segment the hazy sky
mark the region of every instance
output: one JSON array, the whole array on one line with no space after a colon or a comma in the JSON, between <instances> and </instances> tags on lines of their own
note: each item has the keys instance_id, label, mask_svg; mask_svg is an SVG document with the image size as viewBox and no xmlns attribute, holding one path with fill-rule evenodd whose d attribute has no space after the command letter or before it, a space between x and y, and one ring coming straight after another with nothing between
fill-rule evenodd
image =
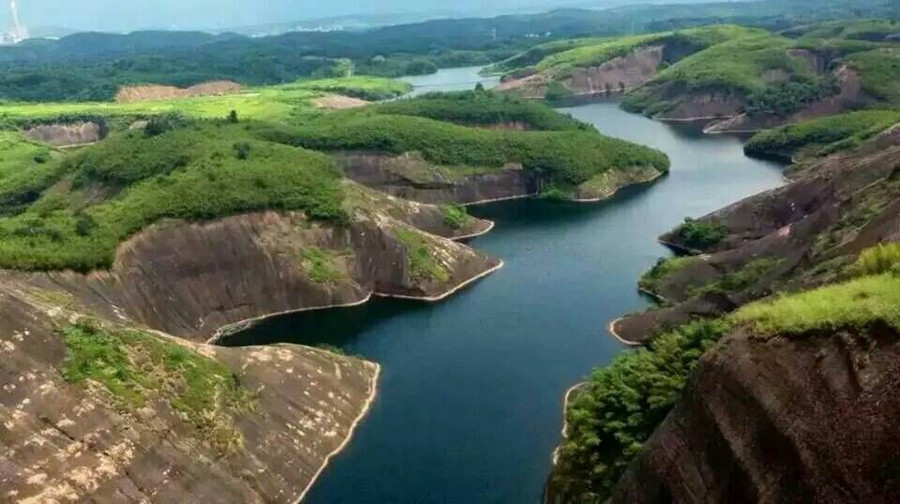
<instances>
[{"instance_id":1,"label":"hazy sky","mask_svg":"<svg viewBox=\"0 0 900 504\"><path fill-rule=\"evenodd\" d=\"M573 5L573 0L362 0L121 0L18 0L21 16L26 26L56 26L87 30L111 30L120 31L152 27L159 28L210 28L242 26L348 14L362 14L420 12L438 10L474 13L489 7L494 11L506 9L517 9L539 5L551 8L556 5ZM8 7L3 6L0 15L0 29L8 25ZM8 4L9 0L0 0L0 5ZM609 0L597 0L596 4L602 4Z\"/></svg>"}]
</instances>

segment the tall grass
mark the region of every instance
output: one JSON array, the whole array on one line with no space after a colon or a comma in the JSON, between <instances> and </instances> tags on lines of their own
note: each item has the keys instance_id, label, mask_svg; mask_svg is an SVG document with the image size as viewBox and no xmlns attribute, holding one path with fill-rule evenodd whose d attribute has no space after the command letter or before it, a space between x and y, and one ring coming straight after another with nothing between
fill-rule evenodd
<instances>
[{"instance_id":1,"label":"tall grass","mask_svg":"<svg viewBox=\"0 0 900 504\"><path fill-rule=\"evenodd\" d=\"M897 271L898 266L900 266L900 243L889 243L887 244L881 244L863 251L852 268L855 273L861 275L877 275Z\"/></svg>"},{"instance_id":2,"label":"tall grass","mask_svg":"<svg viewBox=\"0 0 900 504\"><path fill-rule=\"evenodd\" d=\"M890 274L867 277L848 282L794 295L780 297L748 305L731 316L734 322L751 326L758 334L771 336L804 334L815 331L831 331L846 328L864 329L875 323L884 323L900 332L900 279Z\"/></svg>"}]
</instances>

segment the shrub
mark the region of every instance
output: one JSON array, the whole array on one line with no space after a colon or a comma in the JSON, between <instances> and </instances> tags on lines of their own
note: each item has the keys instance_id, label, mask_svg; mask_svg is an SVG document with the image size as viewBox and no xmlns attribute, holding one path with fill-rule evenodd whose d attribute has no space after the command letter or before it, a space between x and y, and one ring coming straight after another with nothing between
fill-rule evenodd
<instances>
[{"instance_id":1,"label":"shrub","mask_svg":"<svg viewBox=\"0 0 900 504\"><path fill-rule=\"evenodd\" d=\"M878 275L893 271L900 263L900 243L888 243L886 244L881 244L863 251L852 268L855 273L862 276L871 275Z\"/></svg>"},{"instance_id":2,"label":"shrub","mask_svg":"<svg viewBox=\"0 0 900 504\"><path fill-rule=\"evenodd\" d=\"M726 320L695 322L658 337L646 348L621 354L608 367L595 370L582 390L576 393L566 412L568 436L561 446L554 482L570 502L604 502L632 459L677 402L690 374L705 351L717 342L731 327Z\"/></svg>"},{"instance_id":3,"label":"shrub","mask_svg":"<svg viewBox=\"0 0 900 504\"><path fill-rule=\"evenodd\" d=\"M442 205L440 208L444 217L444 223L453 229L462 229L471 219L465 207L460 205Z\"/></svg>"},{"instance_id":4,"label":"shrub","mask_svg":"<svg viewBox=\"0 0 900 504\"><path fill-rule=\"evenodd\" d=\"M122 409L133 411L148 403L161 400L186 419L197 431L198 437L209 442L220 454L227 455L240 447L242 436L233 424L233 414L254 409L252 395L240 385L240 378L219 361L202 355L176 343L137 331L118 331L106 330L90 323L82 322L62 329L61 334L68 352L60 373L67 382L78 384L89 380L104 387Z\"/></svg>"},{"instance_id":5,"label":"shrub","mask_svg":"<svg viewBox=\"0 0 900 504\"><path fill-rule=\"evenodd\" d=\"M707 249L718 244L728 236L728 228L718 222L710 220L697 220L690 218L686 218L684 224L677 229L675 234L684 245L692 249L703 250Z\"/></svg>"},{"instance_id":6,"label":"shrub","mask_svg":"<svg viewBox=\"0 0 900 504\"><path fill-rule=\"evenodd\" d=\"M252 147L248 142L236 142L233 146L235 153L236 158L240 160L245 160L249 159Z\"/></svg>"}]
</instances>

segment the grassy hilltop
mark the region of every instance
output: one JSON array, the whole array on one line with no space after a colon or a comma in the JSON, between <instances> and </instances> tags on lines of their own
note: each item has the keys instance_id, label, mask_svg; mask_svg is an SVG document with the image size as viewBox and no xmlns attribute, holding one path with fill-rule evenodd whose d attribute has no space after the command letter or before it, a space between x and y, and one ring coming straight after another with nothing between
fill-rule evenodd
<instances>
[{"instance_id":1,"label":"grassy hilltop","mask_svg":"<svg viewBox=\"0 0 900 504\"><path fill-rule=\"evenodd\" d=\"M349 210L341 173L329 154L348 150L401 155L413 152L458 176L495 171L515 162L543 177L547 188L566 190L605 172L650 168L663 172L669 167L667 157L654 150L600 135L592 128L541 105L484 91L432 95L348 110L324 110L316 107L316 99L332 94L370 98L395 96L408 90L407 84L376 78L361 77L299 82L285 85L253 88L231 95L126 103L11 103L0 108L0 150L4 155L0 167L0 268L35 270L74 269L84 271L111 266L119 243L161 219L199 220L264 209L303 211L309 217L342 226ZM25 138L22 130L38 124L64 124L86 121L103 122L111 134L96 144L69 151L54 149ZM513 122L525 131L502 129Z\"/></svg>"}]
</instances>

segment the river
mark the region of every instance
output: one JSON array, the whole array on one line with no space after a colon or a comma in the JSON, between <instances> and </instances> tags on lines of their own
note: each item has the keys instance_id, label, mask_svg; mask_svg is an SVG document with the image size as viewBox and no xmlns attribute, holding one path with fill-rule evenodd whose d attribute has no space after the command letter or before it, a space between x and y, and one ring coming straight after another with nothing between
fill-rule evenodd
<instances>
[{"instance_id":1,"label":"river","mask_svg":"<svg viewBox=\"0 0 900 504\"><path fill-rule=\"evenodd\" d=\"M697 217L742 198L782 184L781 166L744 157L740 138L703 135L691 128L667 125L621 111L615 103L596 103L561 110L594 125L603 133L659 148L672 158L671 174L651 185L627 189L609 202L586 205L524 200L492 204L471 209L473 214L496 221L495 231L471 242L471 246L505 260L505 268L444 302L430 305L379 299L365 306L273 319L239 336L242 343L294 342L304 344L331 344L383 364L379 397L346 450L336 457L305 500L312 504L424 503L538 503L562 425L562 398L567 388L626 349L607 333L607 323L623 314L645 308L649 303L635 291L638 277L669 251L655 242L657 236L677 225L686 216ZM429 90L469 88L478 80L477 69L456 70L415 80Z\"/></svg>"}]
</instances>

